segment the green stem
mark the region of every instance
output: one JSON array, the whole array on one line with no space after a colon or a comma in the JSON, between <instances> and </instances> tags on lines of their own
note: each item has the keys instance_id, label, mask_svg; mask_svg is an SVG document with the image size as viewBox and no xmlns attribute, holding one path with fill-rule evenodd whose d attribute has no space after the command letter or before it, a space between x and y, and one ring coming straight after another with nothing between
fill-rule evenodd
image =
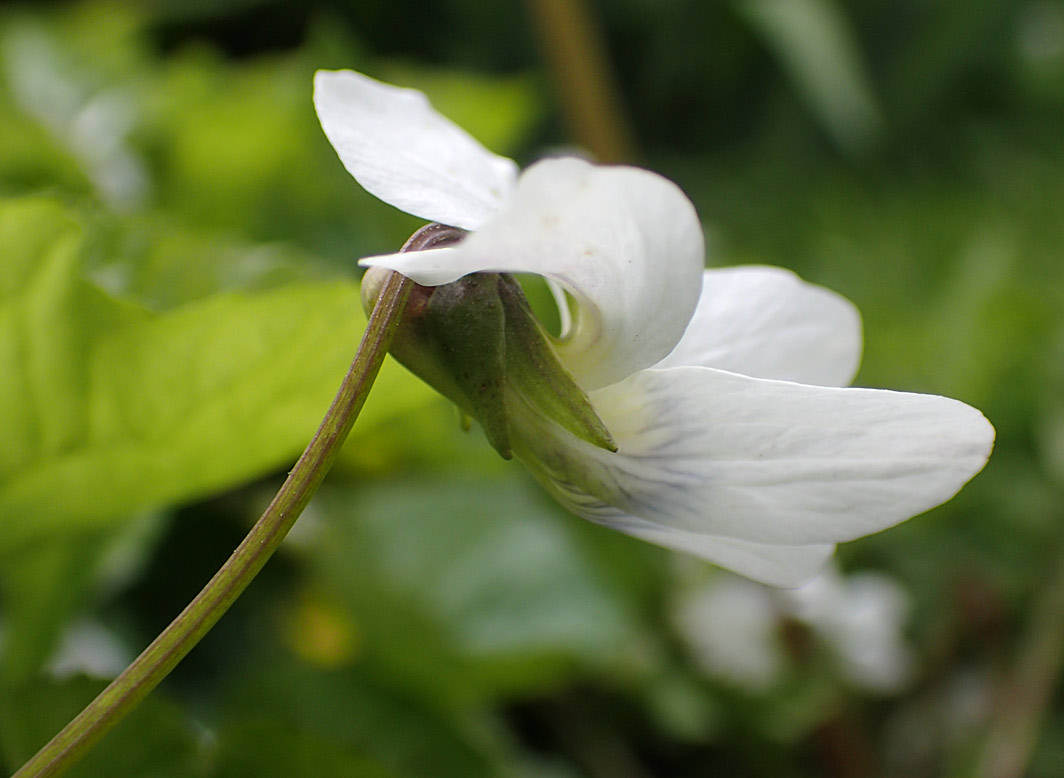
<instances>
[{"instance_id":1,"label":"green stem","mask_svg":"<svg viewBox=\"0 0 1064 778\"><path fill-rule=\"evenodd\" d=\"M14 774L13 778L40 778L58 775L78 761L99 739L146 697L214 625L250 583L282 541L323 480L360 411L376 377L397 328L413 284L400 274L392 274L386 281L370 317L357 354L317 432L268 507L233 554L182 613L74 719Z\"/></svg>"},{"instance_id":2,"label":"green stem","mask_svg":"<svg viewBox=\"0 0 1064 778\"><path fill-rule=\"evenodd\" d=\"M625 114L604 41L592 11L584 0L527 0L531 16L546 61L551 70L563 116L573 140L591 153L597 161L605 163L632 162L636 155L634 135Z\"/></svg>"},{"instance_id":3,"label":"green stem","mask_svg":"<svg viewBox=\"0 0 1064 778\"><path fill-rule=\"evenodd\" d=\"M979 778L1020 778L1028 773L1029 765L1051 708L1051 704L1064 672L1064 557L1057 555L1051 566L1056 572L1048 576L1045 585L1035 597L1028 627L1018 646L1014 668L998 693L983 743L981 758L973 774Z\"/></svg>"}]
</instances>

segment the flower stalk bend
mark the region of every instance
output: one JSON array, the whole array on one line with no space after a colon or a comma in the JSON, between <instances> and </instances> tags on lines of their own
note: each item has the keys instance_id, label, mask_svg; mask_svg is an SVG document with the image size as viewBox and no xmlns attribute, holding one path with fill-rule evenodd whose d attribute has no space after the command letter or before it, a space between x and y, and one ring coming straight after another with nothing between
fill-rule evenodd
<instances>
[{"instance_id":1,"label":"flower stalk bend","mask_svg":"<svg viewBox=\"0 0 1064 778\"><path fill-rule=\"evenodd\" d=\"M363 406L387 352L412 288L412 282L395 272L384 281L379 298L370 315L357 354L319 428L268 507L233 554L193 600L155 640L76 717L21 767L12 778L41 778L58 775L78 761L107 732L148 695L215 624L251 582L283 540L326 475Z\"/></svg>"}]
</instances>

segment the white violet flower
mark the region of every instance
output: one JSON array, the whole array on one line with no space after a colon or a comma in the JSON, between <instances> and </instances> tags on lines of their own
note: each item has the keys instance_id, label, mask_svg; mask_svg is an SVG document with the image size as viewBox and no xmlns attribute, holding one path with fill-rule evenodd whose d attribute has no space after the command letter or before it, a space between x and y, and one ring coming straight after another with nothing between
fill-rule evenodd
<instances>
[{"instance_id":1,"label":"white violet flower","mask_svg":"<svg viewBox=\"0 0 1064 778\"><path fill-rule=\"evenodd\" d=\"M402 273L424 287L450 288L455 282L513 273L542 275L556 291L564 328L558 337L543 336L545 353L559 365L544 384L574 383L557 391L576 411L577 422L542 412L544 389L510 377L510 359L540 364L542 355L491 354L507 370L503 388L478 385L497 394L486 405L506 408L502 427L477 415L494 445L506 455L511 448L559 502L577 515L665 547L696 555L761 582L793 587L815 576L838 544L884 529L948 500L988 461L994 429L978 410L946 397L846 387L857 370L861 348L860 315L849 301L783 270L759 266L704 270L704 238L694 206L674 183L646 170L620 166L597 166L574 158L546 159L519 173L515 162L493 154L432 108L422 93L384 84L352 71L317 72L313 99L323 129L348 171L373 195L413 215L471 232L451 245L366 259L361 264ZM460 330L433 347L449 353L470 339ZM446 376L438 381L419 373L454 400ZM498 302L489 301L482 309L498 316ZM500 333L490 349L504 350Z\"/></svg>"},{"instance_id":2,"label":"white violet flower","mask_svg":"<svg viewBox=\"0 0 1064 778\"><path fill-rule=\"evenodd\" d=\"M882 574L869 571L844 576L830 563L817 577L800 588L784 591L774 590L740 578L719 576L681 590L672 612L674 624L693 653L693 660L708 674L758 692L765 692L782 682L792 662L781 632L785 618L806 626L833 655L842 678L855 687L878 693L899 692L912 677L913 653L904 633L910 606L908 595L898 582Z\"/></svg>"},{"instance_id":3,"label":"white violet flower","mask_svg":"<svg viewBox=\"0 0 1064 778\"><path fill-rule=\"evenodd\" d=\"M915 659L904 635L911 604L907 593L900 583L885 575L874 571L861 571L844 576L830 564L821 574L800 588L778 593L785 613L814 629L834 650L844 677L856 686L879 692L900 691L911 678Z\"/></svg>"}]
</instances>

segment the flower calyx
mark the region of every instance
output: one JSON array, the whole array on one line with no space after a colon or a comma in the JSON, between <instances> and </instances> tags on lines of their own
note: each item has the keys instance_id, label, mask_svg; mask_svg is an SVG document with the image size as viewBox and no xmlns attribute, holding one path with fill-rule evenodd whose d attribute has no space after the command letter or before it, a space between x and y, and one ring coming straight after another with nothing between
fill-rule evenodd
<instances>
[{"instance_id":1,"label":"flower calyx","mask_svg":"<svg viewBox=\"0 0 1064 778\"><path fill-rule=\"evenodd\" d=\"M601 448L616 452L617 446L586 395L555 356L548 336L535 316L519 283L510 274L483 272L466 275L454 282L434 287L416 285L389 351L397 360L479 422L492 446L506 459L511 458L513 434L535 434L536 430L515 430L515 415L510 411L516 403L532 408L537 416L557 424L578 437ZM417 232L402 248L403 252L436 248L461 241L464 231L432 223ZM362 281L363 307L371 308L389 270L370 268Z\"/></svg>"}]
</instances>

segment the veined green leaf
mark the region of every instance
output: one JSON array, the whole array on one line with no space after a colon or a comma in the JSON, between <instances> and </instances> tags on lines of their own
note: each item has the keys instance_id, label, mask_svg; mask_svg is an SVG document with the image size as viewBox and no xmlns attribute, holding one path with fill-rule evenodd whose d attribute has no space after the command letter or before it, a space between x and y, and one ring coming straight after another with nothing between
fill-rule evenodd
<instances>
[{"instance_id":1,"label":"veined green leaf","mask_svg":"<svg viewBox=\"0 0 1064 778\"><path fill-rule=\"evenodd\" d=\"M80 228L56 203L38 199L0 204L0 466L0 554L52 533L103 526L139 510L208 494L284 465L305 445L327 407L356 348L364 321L355 283L288 284L264 292L216 294L159 314L106 294L80 276ZM395 411L395 402L377 402L374 409L386 415ZM397 402L407 402L411 393L398 391ZM391 380L412 381L396 370Z\"/></svg>"}]
</instances>

